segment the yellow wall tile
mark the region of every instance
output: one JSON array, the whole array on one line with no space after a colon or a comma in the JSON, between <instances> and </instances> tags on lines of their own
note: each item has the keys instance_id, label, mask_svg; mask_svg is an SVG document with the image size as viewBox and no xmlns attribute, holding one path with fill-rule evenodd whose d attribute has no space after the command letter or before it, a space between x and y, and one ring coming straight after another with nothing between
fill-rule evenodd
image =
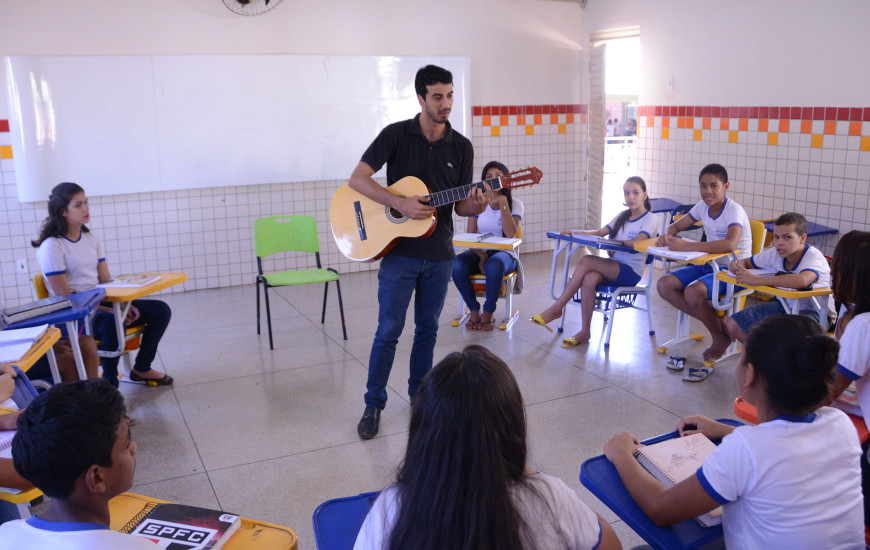
<instances>
[{"instance_id":1,"label":"yellow wall tile","mask_svg":"<svg viewBox=\"0 0 870 550\"><path fill-rule=\"evenodd\" d=\"M870 136L863 136L861 139L860 150L863 151L870 151Z\"/></svg>"},{"instance_id":2,"label":"yellow wall tile","mask_svg":"<svg viewBox=\"0 0 870 550\"><path fill-rule=\"evenodd\" d=\"M526 132L525 130L526 135L534 135L534 126L532 125L527 125L526 128Z\"/></svg>"},{"instance_id":3,"label":"yellow wall tile","mask_svg":"<svg viewBox=\"0 0 870 550\"><path fill-rule=\"evenodd\" d=\"M790 128L790 120L788 119L783 119L779 121L779 132L784 133L788 133Z\"/></svg>"},{"instance_id":4,"label":"yellow wall tile","mask_svg":"<svg viewBox=\"0 0 870 550\"><path fill-rule=\"evenodd\" d=\"M482 118L482 126L490 126L491 124L491 117L488 115L484 115Z\"/></svg>"},{"instance_id":5,"label":"yellow wall tile","mask_svg":"<svg viewBox=\"0 0 870 550\"><path fill-rule=\"evenodd\" d=\"M812 129L813 121L811 120L802 120L801 123L801 133L804 134L810 134L812 133Z\"/></svg>"},{"instance_id":6,"label":"yellow wall tile","mask_svg":"<svg viewBox=\"0 0 870 550\"><path fill-rule=\"evenodd\" d=\"M832 135L836 133L837 121L831 120L826 120L824 126L824 134Z\"/></svg>"},{"instance_id":7,"label":"yellow wall tile","mask_svg":"<svg viewBox=\"0 0 870 550\"><path fill-rule=\"evenodd\" d=\"M693 133L693 137L694 141L701 141L702 139L702 130L700 129L695 129Z\"/></svg>"},{"instance_id":8,"label":"yellow wall tile","mask_svg":"<svg viewBox=\"0 0 870 550\"><path fill-rule=\"evenodd\" d=\"M767 138L767 145L778 145L778 133L774 132L769 132Z\"/></svg>"},{"instance_id":9,"label":"yellow wall tile","mask_svg":"<svg viewBox=\"0 0 870 550\"><path fill-rule=\"evenodd\" d=\"M558 133L561 134L566 134L567 132L567 125L565 124L559 124L558 127Z\"/></svg>"},{"instance_id":10,"label":"yellow wall tile","mask_svg":"<svg viewBox=\"0 0 870 550\"><path fill-rule=\"evenodd\" d=\"M9 159L13 158L13 155L12 146L0 146L0 159Z\"/></svg>"},{"instance_id":11,"label":"yellow wall tile","mask_svg":"<svg viewBox=\"0 0 870 550\"><path fill-rule=\"evenodd\" d=\"M498 126L492 126L491 129L491 136L494 137L499 137L500 135L500 127Z\"/></svg>"},{"instance_id":12,"label":"yellow wall tile","mask_svg":"<svg viewBox=\"0 0 870 550\"><path fill-rule=\"evenodd\" d=\"M823 140L824 136L821 134L813 134L811 138L811 147L816 148L821 148L823 145Z\"/></svg>"},{"instance_id":13,"label":"yellow wall tile","mask_svg":"<svg viewBox=\"0 0 870 550\"><path fill-rule=\"evenodd\" d=\"M729 131L729 143L737 143L738 141L738 131Z\"/></svg>"},{"instance_id":14,"label":"yellow wall tile","mask_svg":"<svg viewBox=\"0 0 870 550\"><path fill-rule=\"evenodd\" d=\"M669 128L667 127L663 127L661 131L661 138L664 139L669 139Z\"/></svg>"},{"instance_id":15,"label":"yellow wall tile","mask_svg":"<svg viewBox=\"0 0 870 550\"><path fill-rule=\"evenodd\" d=\"M852 121L849 125L849 136L858 136L862 135L863 122L858 121Z\"/></svg>"},{"instance_id":16,"label":"yellow wall tile","mask_svg":"<svg viewBox=\"0 0 870 550\"><path fill-rule=\"evenodd\" d=\"M759 119L758 130L760 132L767 132L769 127L769 120L767 119Z\"/></svg>"},{"instance_id":17,"label":"yellow wall tile","mask_svg":"<svg viewBox=\"0 0 870 550\"><path fill-rule=\"evenodd\" d=\"M743 131L748 131L748 119L746 118L740 118L738 124L738 130Z\"/></svg>"}]
</instances>

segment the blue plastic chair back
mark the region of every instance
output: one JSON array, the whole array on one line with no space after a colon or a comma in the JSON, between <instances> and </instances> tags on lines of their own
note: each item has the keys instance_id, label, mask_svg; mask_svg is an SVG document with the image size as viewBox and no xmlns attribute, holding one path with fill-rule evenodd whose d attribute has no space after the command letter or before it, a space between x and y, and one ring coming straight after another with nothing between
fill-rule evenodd
<instances>
[{"instance_id":1,"label":"blue plastic chair back","mask_svg":"<svg viewBox=\"0 0 870 550\"><path fill-rule=\"evenodd\" d=\"M327 501L318 506L314 513L312 518L316 542L318 550L352 550L359 531L372 505L380 492L370 492L351 497L338 498Z\"/></svg>"}]
</instances>

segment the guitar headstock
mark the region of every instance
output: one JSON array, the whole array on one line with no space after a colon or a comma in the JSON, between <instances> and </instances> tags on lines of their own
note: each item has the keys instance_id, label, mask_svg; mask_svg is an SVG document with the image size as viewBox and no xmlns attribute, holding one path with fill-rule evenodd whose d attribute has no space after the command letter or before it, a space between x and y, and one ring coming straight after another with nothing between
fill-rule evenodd
<instances>
[{"instance_id":1,"label":"guitar headstock","mask_svg":"<svg viewBox=\"0 0 870 550\"><path fill-rule=\"evenodd\" d=\"M535 167L529 167L524 169L515 171L499 177L502 187L507 188L513 188L539 184L543 175L542 171Z\"/></svg>"}]
</instances>

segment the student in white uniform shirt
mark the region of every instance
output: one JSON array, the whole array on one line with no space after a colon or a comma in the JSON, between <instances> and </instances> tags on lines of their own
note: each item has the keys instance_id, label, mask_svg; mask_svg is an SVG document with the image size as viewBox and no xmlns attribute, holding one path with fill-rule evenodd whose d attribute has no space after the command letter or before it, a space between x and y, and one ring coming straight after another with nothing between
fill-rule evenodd
<instances>
[{"instance_id":1,"label":"student in white uniform shirt","mask_svg":"<svg viewBox=\"0 0 870 550\"><path fill-rule=\"evenodd\" d=\"M516 251L471 249L457 255L453 264L452 279L469 309L469 319L465 327L470 330L491 331L494 327L493 316L501 290L504 276L515 270L519 271L513 293L520 294L523 284L522 266ZM524 211L524 205L519 199L511 197L511 189L503 187L493 191L489 205L482 214L468 217L467 233L491 233L496 236L512 238L516 236L519 230ZM486 281L486 294L482 313L469 275L485 273ZM507 174L509 169L498 161L491 161L483 167L482 180L486 181Z\"/></svg>"},{"instance_id":2,"label":"student in white uniform shirt","mask_svg":"<svg viewBox=\"0 0 870 550\"><path fill-rule=\"evenodd\" d=\"M842 303L840 316L836 326L836 335L841 342L837 368L837 376L831 396L831 400L837 397L854 381L861 408L865 415L870 411L870 320L870 232L854 230L844 235L835 248L832 265L832 288L836 299ZM865 497L865 523L870 524L870 463L868 459L869 442L864 444L862 458L862 483Z\"/></svg>"},{"instance_id":3,"label":"student in white uniform shirt","mask_svg":"<svg viewBox=\"0 0 870 550\"><path fill-rule=\"evenodd\" d=\"M596 514L562 480L535 471L527 465L526 423L522 395L509 367L485 347L473 345L447 356L425 376L412 409L406 453L394 484L384 490L375 501L357 536L355 550L471 548L479 549L520 548L525 550L594 549L619 549L621 545L610 525Z\"/></svg>"},{"instance_id":4,"label":"student in white uniform shirt","mask_svg":"<svg viewBox=\"0 0 870 550\"><path fill-rule=\"evenodd\" d=\"M758 409L758 426L731 427L702 416L684 417L677 426L682 436L700 432L713 440L722 440L716 450L706 458L695 475L667 489L642 467L633 455L640 442L630 433L617 434L603 446L606 457L613 463L634 501L659 527L672 525L711 511L722 504L724 537L727 548L787 548L791 550L864 549L863 499L860 482L860 447L856 429L845 413L831 407L817 407L830 393L839 344L823 332L819 324L804 316L782 314L766 318L751 329L736 371L738 387L744 398Z\"/></svg>"},{"instance_id":5,"label":"student in white uniform shirt","mask_svg":"<svg viewBox=\"0 0 870 550\"><path fill-rule=\"evenodd\" d=\"M806 244L807 234L807 221L803 215L796 213L785 213L775 221L772 246L751 257L731 262L728 269L734 274L738 284L791 288L797 290L824 287L830 287L830 267L826 258L817 248ZM779 300L773 300L741 310L726 320L726 329L730 336L744 344L749 329L760 320L769 316L787 312ZM800 300L799 312L828 328L828 317L835 316L833 300L826 297L820 297L821 303L826 305L820 313L812 297ZM760 269L777 272L777 275L754 275L748 269Z\"/></svg>"},{"instance_id":6,"label":"student in white uniform shirt","mask_svg":"<svg viewBox=\"0 0 870 550\"><path fill-rule=\"evenodd\" d=\"M719 253L734 254L737 250L736 257L724 256L716 261L721 268L726 268L732 259L742 259L751 256L752 246L751 229L748 217L743 207L725 196L730 186L726 169L718 164L709 164L702 169L699 176L699 188L701 200L683 217L671 224L657 242L657 246L665 246L675 251L696 251L710 254ZM681 311L701 321L710 333L713 341L703 353L704 361L712 361L722 356L730 345L731 339L725 332L711 303L713 283L713 268L708 264L684 267L660 278L657 283L658 293L667 301ZM687 241L675 235L692 226L697 220L702 222L707 242ZM712 367L702 367L691 371L683 380L694 382L701 381L710 374Z\"/></svg>"},{"instance_id":7,"label":"student in white uniform shirt","mask_svg":"<svg viewBox=\"0 0 870 550\"><path fill-rule=\"evenodd\" d=\"M581 293L581 305L582 327L574 336L562 339L562 347L571 348L589 341L591 334L590 325L594 308L597 285L608 284L620 286L635 286L642 276L645 268L646 255L617 250L609 259L587 254L581 258L560 296L549 308L531 318L531 323L553 330L546 324L561 317L563 310L579 289ZM598 230L563 230L562 235L580 234L607 237L616 243L631 248L635 242L653 237L657 234L658 221L650 211L650 204L645 182L642 178L634 176L627 179L623 186L625 204L628 208L615 217L610 223Z\"/></svg>"}]
</instances>

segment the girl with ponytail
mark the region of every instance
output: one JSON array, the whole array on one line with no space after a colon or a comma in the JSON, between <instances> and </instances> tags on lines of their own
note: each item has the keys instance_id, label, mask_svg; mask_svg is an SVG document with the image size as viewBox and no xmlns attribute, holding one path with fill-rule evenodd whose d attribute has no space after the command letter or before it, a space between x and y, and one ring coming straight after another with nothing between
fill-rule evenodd
<instances>
[{"instance_id":1,"label":"girl with ponytail","mask_svg":"<svg viewBox=\"0 0 870 550\"><path fill-rule=\"evenodd\" d=\"M581 290L582 329L573 336L563 339L561 347L572 348L581 343L588 342L591 336L590 325L595 303L596 287L601 284L611 284L619 286L634 286L641 279L645 266L645 255L627 252L614 252L611 258L604 258L593 255L586 255L581 258L560 297L545 311L530 318L531 322L552 331L547 323L561 317L564 308L577 292ZM625 203L628 207L603 228L596 230L565 230L561 235L582 234L608 238L626 247L632 247L636 241L650 238L657 235L658 221L650 211L650 204L646 184L642 178L635 176L627 179L623 187Z\"/></svg>"},{"instance_id":2,"label":"girl with ponytail","mask_svg":"<svg viewBox=\"0 0 870 550\"><path fill-rule=\"evenodd\" d=\"M725 544L727 548L778 548L801 549L834 548L864 548L863 500L859 464L861 451L855 427L843 411L819 405L828 399L840 345L824 333L817 322L799 315L775 315L762 320L750 330L736 373L738 387L744 398L757 408L759 425L733 428L703 416L686 416L677 424L681 435L701 433L721 443L692 477L665 490L632 456L640 443L631 433L618 434L603 446L605 454L614 465L632 497L651 520L661 527L681 522L722 506Z\"/></svg>"}]
</instances>

